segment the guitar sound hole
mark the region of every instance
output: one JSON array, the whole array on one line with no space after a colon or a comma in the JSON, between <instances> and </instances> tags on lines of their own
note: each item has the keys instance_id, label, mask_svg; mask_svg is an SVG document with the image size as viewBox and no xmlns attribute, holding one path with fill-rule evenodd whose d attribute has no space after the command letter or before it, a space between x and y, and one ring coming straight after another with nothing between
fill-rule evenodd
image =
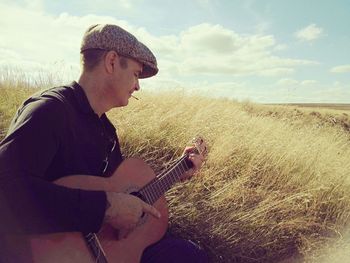
<instances>
[{"instance_id":1,"label":"guitar sound hole","mask_svg":"<svg viewBox=\"0 0 350 263\"><path fill-rule=\"evenodd\" d=\"M142 201L147 202L146 198L139 192L131 192L130 194L137 197L142 200ZM144 211L141 216L141 219L144 218L145 214Z\"/></svg>"}]
</instances>

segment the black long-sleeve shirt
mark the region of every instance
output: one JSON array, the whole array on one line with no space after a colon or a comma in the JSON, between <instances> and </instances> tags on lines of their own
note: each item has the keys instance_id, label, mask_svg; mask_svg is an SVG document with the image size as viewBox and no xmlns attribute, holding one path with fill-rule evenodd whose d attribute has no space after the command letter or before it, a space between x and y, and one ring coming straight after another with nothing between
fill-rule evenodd
<instances>
[{"instance_id":1,"label":"black long-sleeve shirt","mask_svg":"<svg viewBox=\"0 0 350 263\"><path fill-rule=\"evenodd\" d=\"M8 134L0 144L0 234L19 233L46 233L71 231L90 232L97 232L101 226L104 216L106 204L106 194L102 191L90 191L68 188L56 185L51 182L64 176L76 174L104 176L110 175L122 161L122 157L115 129L104 113L100 118L94 113L82 88L74 81L71 85L53 88L35 95L25 101L16 114L9 128ZM103 174L107 163L107 170Z\"/></svg>"}]
</instances>

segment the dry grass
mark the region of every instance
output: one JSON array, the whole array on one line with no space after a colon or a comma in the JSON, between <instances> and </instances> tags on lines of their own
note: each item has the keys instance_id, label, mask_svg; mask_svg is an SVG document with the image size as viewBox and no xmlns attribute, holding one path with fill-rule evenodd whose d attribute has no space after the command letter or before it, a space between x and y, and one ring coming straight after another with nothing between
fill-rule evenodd
<instances>
[{"instance_id":1,"label":"dry grass","mask_svg":"<svg viewBox=\"0 0 350 263\"><path fill-rule=\"evenodd\" d=\"M288 121L286 109L281 108L283 118L269 115L252 114L254 107L260 108L263 106L251 104L242 104L232 101L189 98L167 94L149 95L145 94L140 101L131 103L130 107L114 111L110 116L118 127L121 140L130 142L124 148L129 150L128 155L137 154L146 159L156 170L160 170L161 163L180 153L184 143L195 134L199 133L206 137L211 147L207 162L197 179L176 187L167 194L170 203L172 224L170 230L179 235L198 240L211 251L212 262L271 262L281 260L296 254L311 255L305 260L317 262L318 255L316 251L321 245L339 237L338 233L347 225L350 209L349 182L347 177L350 166L349 136L339 127L326 124L319 126L307 125L303 128L301 119L297 126L295 120Z\"/></svg>"},{"instance_id":2,"label":"dry grass","mask_svg":"<svg viewBox=\"0 0 350 263\"><path fill-rule=\"evenodd\" d=\"M0 136L0 140L5 136L8 127L11 121L12 117L21 103L29 94L33 93L33 89L25 87L12 88L8 86L3 83L0 83Z\"/></svg>"},{"instance_id":3,"label":"dry grass","mask_svg":"<svg viewBox=\"0 0 350 263\"><path fill-rule=\"evenodd\" d=\"M158 172L173 159L180 155L185 144L196 134L200 134L206 138L210 146L210 152L206 162L198 176L187 182L176 186L167 195L171 213L171 231L177 235L198 240L209 252L212 262L277 262L291 257L303 262L327 262L328 257L334 261L334 253L349 247L346 238L342 238L342 234L348 226L350 211L350 183L348 177L350 169L350 147L349 133L340 125L335 125L323 120L327 113L320 113L320 117L305 111L282 106L267 106L223 100L186 97L176 94L151 94L140 92L140 101L131 101L128 107L111 111L109 116L117 127L125 156L139 156L144 159ZM6 127L10 116L22 95L16 89L0 87L2 126ZM350 254L341 254L345 257Z\"/></svg>"}]
</instances>

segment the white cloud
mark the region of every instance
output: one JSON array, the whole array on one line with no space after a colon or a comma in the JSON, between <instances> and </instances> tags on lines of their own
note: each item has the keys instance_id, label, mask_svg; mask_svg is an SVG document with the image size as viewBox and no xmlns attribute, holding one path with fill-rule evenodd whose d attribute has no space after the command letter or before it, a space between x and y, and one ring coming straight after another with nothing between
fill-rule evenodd
<instances>
[{"instance_id":1,"label":"white cloud","mask_svg":"<svg viewBox=\"0 0 350 263\"><path fill-rule=\"evenodd\" d=\"M218 75L223 74L235 76L251 75L268 76L274 76L290 74L294 73L294 68L300 66L318 64L313 61L284 58L273 55L274 50L282 48L272 35L241 35L220 25L213 25L205 23L188 28L177 35L170 35L158 37L154 37L144 29L138 31L138 36L146 42L153 49L160 59L159 64L162 65L164 71L170 70L175 73L190 75L205 74Z\"/></svg>"},{"instance_id":2,"label":"white cloud","mask_svg":"<svg viewBox=\"0 0 350 263\"><path fill-rule=\"evenodd\" d=\"M276 45L274 49L277 51L281 51L289 49L287 48L289 47L285 44L279 44L277 45Z\"/></svg>"},{"instance_id":3,"label":"white cloud","mask_svg":"<svg viewBox=\"0 0 350 263\"><path fill-rule=\"evenodd\" d=\"M119 1L121 5L122 6L127 9L133 8L132 7L132 1L128 0L121 0Z\"/></svg>"},{"instance_id":4,"label":"white cloud","mask_svg":"<svg viewBox=\"0 0 350 263\"><path fill-rule=\"evenodd\" d=\"M278 103L286 102L303 103L301 102L310 103L348 103L350 100L350 85L346 83L342 82L336 81L332 83L322 83L318 81L314 80L299 80L288 78L278 80L274 86L266 87L265 88L266 97L269 93L268 90L275 88L279 88L274 93L271 99Z\"/></svg>"},{"instance_id":5,"label":"white cloud","mask_svg":"<svg viewBox=\"0 0 350 263\"><path fill-rule=\"evenodd\" d=\"M299 85L299 81L298 81L294 79L285 78L283 79L278 80L276 84L279 86L295 86Z\"/></svg>"},{"instance_id":6,"label":"white cloud","mask_svg":"<svg viewBox=\"0 0 350 263\"><path fill-rule=\"evenodd\" d=\"M253 90L248 88L244 82L235 82L231 81L227 82L224 81L220 82L212 83L206 80L190 81L179 81L171 79L166 79L158 78L158 80L151 79L141 84L144 89L149 90L155 91L164 90L170 90L173 92L179 92L183 94L200 94L200 96L216 97L216 98L220 97L240 99L246 99L250 96L254 96L260 91Z\"/></svg>"},{"instance_id":7,"label":"white cloud","mask_svg":"<svg viewBox=\"0 0 350 263\"><path fill-rule=\"evenodd\" d=\"M66 73L67 79L79 72L79 49L82 36L87 27L96 23L115 23L121 25L126 28L130 26L124 21L119 21L113 18L105 16L87 15L82 17L74 16L64 13L57 16L46 14L42 12L41 1L36 1L31 4L29 10L27 5L23 7L12 4L6 4L0 3L0 33L1 37L0 48L0 64L1 68L12 67L24 72L34 75L38 72L43 75L46 73L49 75L54 74L60 75L63 71ZM69 71L73 71L72 75ZM61 78L63 76L56 76Z\"/></svg>"},{"instance_id":8,"label":"white cloud","mask_svg":"<svg viewBox=\"0 0 350 263\"><path fill-rule=\"evenodd\" d=\"M295 38L296 36L299 40L306 41L310 41L308 42L315 40L319 38L323 35L323 29L320 27L316 26L316 24L311 24L306 27L296 32L295 33Z\"/></svg>"},{"instance_id":9,"label":"white cloud","mask_svg":"<svg viewBox=\"0 0 350 263\"><path fill-rule=\"evenodd\" d=\"M263 76L268 76L272 77L277 76L275 77L279 76L290 75L294 73L294 69L290 68L279 68L278 67L271 69L261 70L258 75Z\"/></svg>"},{"instance_id":10,"label":"white cloud","mask_svg":"<svg viewBox=\"0 0 350 263\"><path fill-rule=\"evenodd\" d=\"M204 9L209 10L211 6L211 1L209 0L198 0L194 1L196 2L198 6Z\"/></svg>"},{"instance_id":11,"label":"white cloud","mask_svg":"<svg viewBox=\"0 0 350 263\"><path fill-rule=\"evenodd\" d=\"M334 67L330 69L330 72L335 73L350 73L350 64L346 65L341 65Z\"/></svg>"},{"instance_id":12,"label":"white cloud","mask_svg":"<svg viewBox=\"0 0 350 263\"><path fill-rule=\"evenodd\" d=\"M92 0L73 0L75 1L71 1L73 6L74 5L79 6L83 9L85 10L89 10L89 12L94 12L98 10L98 11L102 13L105 12L118 14L120 12L126 12L129 14L134 13L134 12L137 8L144 0L98 0L100 1Z\"/></svg>"},{"instance_id":13,"label":"white cloud","mask_svg":"<svg viewBox=\"0 0 350 263\"><path fill-rule=\"evenodd\" d=\"M198 54L203 52L213 54L222 54L226 55L239 49L239 47L242 43L240 37L234 32L224 28L219 25L201 24L196 26L191 27L185 31L182 32L180 36L180 43L181 47L184 51L188 51L192 52L194 51Z\"/></svg>"},{"instance_id":14,"label":"white cloud","mask_svg":"<svg viewBox=\"0 0 350 263\"><path fill-rule=\"evenodd\" d=\"M283 78L285 79L281 79L276 82L277 86L288 87L292 86L297 87L309 87L313 86L318 83L316 80L297 80L289 78Z\"/></svg>"},{"instance_id":15,"label":"white cloud","mask_svg":"<svg viewBox=\"0 0 350 263\"><path fill-rule=\"evenodd\" d=\"M43 11L44 9L44 1L42 0L24 0L24 2L26 6L27 9L39 11Z\"/></svg>"},{"instance_id":16,"label":"white cloud","mask_svg":"<svg viewBox=\"0 0 350 263\"><path fill-rule=\"evenodd\" d=\"M303 86L312 86L319 83L317 82L319 81L313 80L304 80L299 83Z\"/></svg>"},{"instance_id":17,"label":"white cloud","mask_svg":"<svg viewBox=\"0 0 350 263\"><path fill-rule=\"evenodd\" d=\"M350 86L349 84L339 83L334 83L333 86L325 87L323 87L319 89L314 92L314 100L317 102L323 102L344 103L349 103L350 99Z\"/></svg>"},{"instance_id":18,"label":"white cloud","mask_svg":"<svg viewBox=\"0 0 350 263\"><path fill-rule=\"evenodd\" d=\"M20 60L21 58L21 56L16 52L12 50L1 48L0 49L0 61L9 60Z\"/></svg>"}]
</instances>

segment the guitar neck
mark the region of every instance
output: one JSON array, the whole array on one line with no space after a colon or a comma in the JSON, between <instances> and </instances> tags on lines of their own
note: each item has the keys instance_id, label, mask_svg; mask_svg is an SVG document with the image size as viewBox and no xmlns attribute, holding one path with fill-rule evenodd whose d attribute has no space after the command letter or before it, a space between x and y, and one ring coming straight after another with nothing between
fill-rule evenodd
<instances>
[{"instance_id":1,"label":"guitar neck","mask_svg":"<svg viewBox=\"0 0 350 263\"><path fill-rule=\"evenodd\" d=\"M187 155L184 155L173 165L164 172L158 176L153 180L142 188L139 192L144 198L147 203L152 204L156 201L168 191L173 185L181 180L181 175L185 172L189 170L193 165L191 161L189 160Z\"/></svg>"},{"instance_id":2,"label":"guitar neck","mask_svg":"<svg viewBox=\"0 0 350 263\"><path fill-rule=\"evenodd\" d=\"M95 261L95 263L108 263L105 252L104 251L102 247L96 234L94 233L90 233L84 236L84 238L86 243L94 257Z\"/></svg>"}]
</instances>

